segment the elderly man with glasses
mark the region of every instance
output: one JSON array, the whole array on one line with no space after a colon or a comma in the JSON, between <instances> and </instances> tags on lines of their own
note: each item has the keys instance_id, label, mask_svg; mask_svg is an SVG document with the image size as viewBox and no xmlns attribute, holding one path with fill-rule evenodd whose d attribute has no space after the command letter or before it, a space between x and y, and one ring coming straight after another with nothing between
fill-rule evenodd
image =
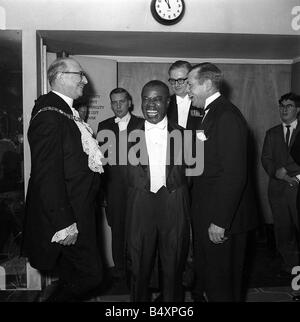
<instances>
[{"instance_id":1,"label":"elderly man with glasses","mask_svg":"<svg viewBox=\"0 0 300 322\"><path fill-rule=\"evenodd\" d=\"M102 265L97 247L95 225L95 200L100 181L100 173L103 172L101 160L102 156L97 141L93 138L91 128L80 118L78 113L72 106L74 100L82 96L84 87L88 81L78 62L70 58L59 58L52 63L48 70L48 79L52 89L48 94L40 96L36 101L33 109L28 132L28 137L31 153L31 172L26 199L26 215L24 229L23 254L28 257L30 264L35 268L47 274L55 272L59 278L59 286L48 300L56 302L76 301L84 298L88 292L99 284L102 278Z\"/></svg>"},{"instance_id":2,"label":"elderly man with glasses","mask_svg":"<svg viewBox=\"0 0 300 322\"><path fill-rule=\"evenodd\" d=\"M189 62L180 60L174 62L170 67L168 72L169 74L169 83L174 93L171 97L170 103L167 114L169 119L184 128L189 129L194 129L197 121L202 117L201 110L195 108L191 105L191 101L187 93L187 76L192 67L192 66Z\"/></svg>"},{"instance_id":3,"label":"elderly man with glasses","mask_svg":"<svg viewBox=\"0 0 300 322\"><path fill-rule=\"evenodd\" d=\"M276 246L282 258L282 267L278 273L278 277L283 277L292 278L291 272L293 267L299 264L299 249L297 239L297 233L299 235L299 229L298 216L296 204L298 188L300 176L300 166L296 164L290 155L290 150L295 140L296 135L300 130L300 126L297 117L300 110L300 104L299 96L292 93L287 93L279 98L279 112L281 124L274 126L266 132L261 158L263 166L269 177L268 195L273 217Z\"/></svg>"}]
</instances>

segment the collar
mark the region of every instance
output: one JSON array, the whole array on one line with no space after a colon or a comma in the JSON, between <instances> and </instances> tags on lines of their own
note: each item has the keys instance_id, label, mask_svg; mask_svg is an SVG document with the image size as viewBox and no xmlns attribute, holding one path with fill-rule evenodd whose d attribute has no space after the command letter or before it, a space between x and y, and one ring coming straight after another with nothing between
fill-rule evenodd
<instances>
[{"instance_id":1,"label":"collar","mask_svg":"<svg viewBox=\"0 0 300 322\"><path fill-rule=\"evenodd\" d=\"M188 95L186 94L183 98L177 95L176 94L176 98L177 104L181 104L186 102L186 103L190 102L190 99Z\"/></svg>"},{"instance_id":2,"label":"collar","mask_svg":"<svg viewBox=\"0 0 300 322\"><path fill-rule=\"evenodd\" d=\"M151 123L146 120L145 121L145 130L157 129L161 129L162 130L166 128L167 124L167 117L165 116L161 121L156 124Z\"/></svg>"},{"instance_id":3,"label":"collar","mask_svg":"<svg viewBox=\"0 0 300 322\"><path fill-rule=\"evenodd\" d=\"M116 122L114 123L125 122L129 122L129 121L131 117L131 115L128 111L127 114L121 118L117 117L116 117L114 121Z\"/></svg>"},{"instance_id":4,"label":"collar","mask_svg":"<svg viewBox=\"0 0 300 322\"><path fill-rule=\"evenodd\" d=\"M70 108L72 108L73 104L73 99L59 92L52 90L52 92L59 96L67 103Z\"/></svg>"},{"instance_id":5,"label":"collar","mask_svg":"<svg viewBox=\"0 0 300 322\"><path fill-rule=\"evenodd\" d=\"M204 109L206 109L206 107L219 97L221 96L220 92L218 92L220 91L216 92L212 95L206 99Z\"/></svg>"},{"instance_id":6,"label":"collar","mask_svg":"<svg viewBox=\"0 0 300 322\"><path fill-rule=\"evenodd\" d=\"M282 126L285 127L286 125L290 125L291 130L292 129L296 129L298 121L297 120L296 118L292 123L289 124L283 123L282 122Z\"/></svg>"}]
</instances>

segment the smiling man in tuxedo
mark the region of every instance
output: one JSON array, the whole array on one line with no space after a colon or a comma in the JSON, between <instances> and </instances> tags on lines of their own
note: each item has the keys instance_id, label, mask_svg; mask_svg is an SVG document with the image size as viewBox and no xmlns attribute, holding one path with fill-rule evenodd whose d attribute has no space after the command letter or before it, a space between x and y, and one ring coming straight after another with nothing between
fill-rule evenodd
<instances>
[{"instance_id":1,"label":"smiling man in tuxedo","mask_svg":"<svg viewBox=\"0 0 300 322\"><path fill-rule=\"evenodd\" d=\"M150 301L149 284L156 254L158 255L160 266L160 283L162 301L183 301L182 275L187 254L189 225L189 198L185 168L182 157L183 153L182 144L177 147L170 143L169 137L172 132L177 130L182 143L182 128L168 119L166 115L170 99L168 86L161 81L153 80L144 85L142 92L142 109L145 120L138 129L140 130L139 145L142 149L137 149L136 153L141 154L145 153L137 164L129 163L127 167L125 176L128 183L127 220L127 227L126 240L128 255L128 267L131 274L131 301ZM134 152L135 144L129 149ZM181 162L175 163L178 158Z\"/></svg>"},{"instance_id":2,"label":"smiling man in tuxedo","mask_svg":"<svg viewBox=\"0 0 300 322\"><path fill-rule=\"evenodd\" d=\"M241 286L247 231L257 226L252 192L248 177L247 161L248 127L246 122L239 109L221 95L219 91L222 78L222 73L216 66L210 63L202 63L193 67L188 76L188 93L193 105L200 109L204 109L205 114L202 122L198 124L198 129L204 131L197 139L205 138L204 145L204 170L202 175L193 177L192 200L192 221L194 244L194 260L196 272L196 279L193 292L195 301L203 301L203 295L209 301L241 301Z\"/></svg>"}]
</instances>

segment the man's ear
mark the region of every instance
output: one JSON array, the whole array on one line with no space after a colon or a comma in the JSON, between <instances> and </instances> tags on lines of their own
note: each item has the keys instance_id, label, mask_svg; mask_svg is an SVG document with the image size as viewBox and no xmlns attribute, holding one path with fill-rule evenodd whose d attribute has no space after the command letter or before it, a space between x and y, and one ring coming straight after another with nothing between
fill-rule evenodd
<instances>
[{"instance_id":1,"label":"man's ear","mask_svg":"<svg viewBox=\"0 0 300 322\"><path fill-rule=\"evenodd\" d=\"M213 85L211 80L209 79L205 79L204 82L205 89L208 93L209 92L213 89Z\"/></svg>"}]
</instances>

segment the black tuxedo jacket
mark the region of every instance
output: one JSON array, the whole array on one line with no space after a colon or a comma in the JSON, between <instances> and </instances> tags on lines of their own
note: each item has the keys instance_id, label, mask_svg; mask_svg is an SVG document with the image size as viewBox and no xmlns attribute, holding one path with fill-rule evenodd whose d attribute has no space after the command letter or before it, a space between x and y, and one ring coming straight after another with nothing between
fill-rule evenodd
<instances>
[{"instance_id":1,"label":"black tuxedo jacket","mask_svg":"<svg viewBox=\"0 0 300 322\"><path fill-rule=\"evenodd\" d=\"M73 247L81 248L83 244L93 245L95 241L94 207L95 197L98 190L100 175L90 170L88 166L88 156L83 150L81 140L81 134L75 122L60 113L53 111L45 111L40 113L31 121L28 132L28 137L31 153L31 172L26 199L26 216L24 230L23 250L33 267L40 269L52 269L63 247L57 243L51 243L51 239L56 232L76 222L79 233L77 241ZM37 100L32 112L34 117L41 108L49 106L55 107L72 116L71 110L64 100L51 91Z\"/></svg>"},{"instance_id":2,"label":"black tuxedo jacket","mask_svg":"<svg viewBox=\"0 0 300 322\"><path fill-rule=\"evenodd\" d=\"M276 198L282 194L285 188L288 183L284 180L280 180L275 177L275 173L277 169L282 167L286 168L288 175L293 176L300 174L300 166L296 164L290 154L290 150L294 143L295 138L300 131L299 121L296 128L292 133L290 141L289 148L287 146L285 142L282 124L276 126L268 130L266 133L263 146L261 159L263 167L269 176L269 193L270 198Z\"/></svg>"},{"instance_id":3,"label":"black tuxedo jacket","mask_svg":"<svg viewBox=\"0 0 300 322\"><path fill-rule=\"evenodd\" d=\"M102 187L103 188L107 204L106 211L107 219L110 226L113 226L115 221L120 221L119 217L125 212L126 208L126 201L127 187L124 183L122 175L123 175L122 169L125 165L119 165L119 145L120 133L118 125L115 121L115 116L103 121L98 124L98 133L103 130L109 130L113 132L116 138L115 145L110 147L116 151L115 158L116 156L116 165L111 165L107 164L104 168L103 184ZM127 127L127 136L140 125L144 120L132 114ZM105 142L99 141L100 148ZM105 157L108 157L108 154L104 154Z\"/></svg>"},{"instance_id":4,"label":"black tuxedo jacket","mask_svg":"<svg viewBox=\"0 0 300 322\"><path fill-rule=\"evenodd\" d=\"M166 166L166 187L170 194L171 202L170 201L168 211L178 212L182 210L187 217L189 213L188 180L185 174L186 167L184 163L178 164L177 160L184 160L183 149L175 149L173 143L167 145L168 154L170 155L170 162ZM128 212L134 211L136 202L142 203L144 193L150 193L150 170L148 162L144 164L140 163L136 165L129 164L125 169L124 176L129 188L128 202L130 209ZM173 130L184 131L181 127L171 121L168 121L168 131L170 134ZM144 122L142 122L139 127L139 128L144 136ZM139 152L136 150L133 142L129 148L134 150L137 156ZM146 145L143 150L147 151ZM141 141L145 143L145 139ZM147 156L145 160L149 160ZM141 198L137 198L138 195Z\"/></svg>"},{"instance_id":5,"label":"black tuxedo jacket","mask_svg":"<svg viewBox=\"0 0 300 322\"><path fill-rule=\"evenodd\" d=\"M200 110L192 106L190 106L187 122L186 127L186 129L195 129L196 125L196 124L202 117L201 113L200 115ZM170 103L167 112L168 119L172 122L178 124L178 108L175 94L173 94L170 99Z\"/></svg>"},{"instance_id":6,"label":"black tuxedo jacket","mask_svg":"<svg viewBox=\"0 0 300 322\"><path fill-rule=\"evenodd\" d=\"M204 143L204 170L202 175L193 178L192 205L192 215L195 223L201 225L206 232L210 224L213 223L218 226L224 228L228 234L243 232L255 227L257 223L256 208L251 182L248 173L248 127L244 118L238 108L221 96L209 105L210 109L200 125L199 130L203 130L207 139Z\"/></svg>"}]
</instances>

